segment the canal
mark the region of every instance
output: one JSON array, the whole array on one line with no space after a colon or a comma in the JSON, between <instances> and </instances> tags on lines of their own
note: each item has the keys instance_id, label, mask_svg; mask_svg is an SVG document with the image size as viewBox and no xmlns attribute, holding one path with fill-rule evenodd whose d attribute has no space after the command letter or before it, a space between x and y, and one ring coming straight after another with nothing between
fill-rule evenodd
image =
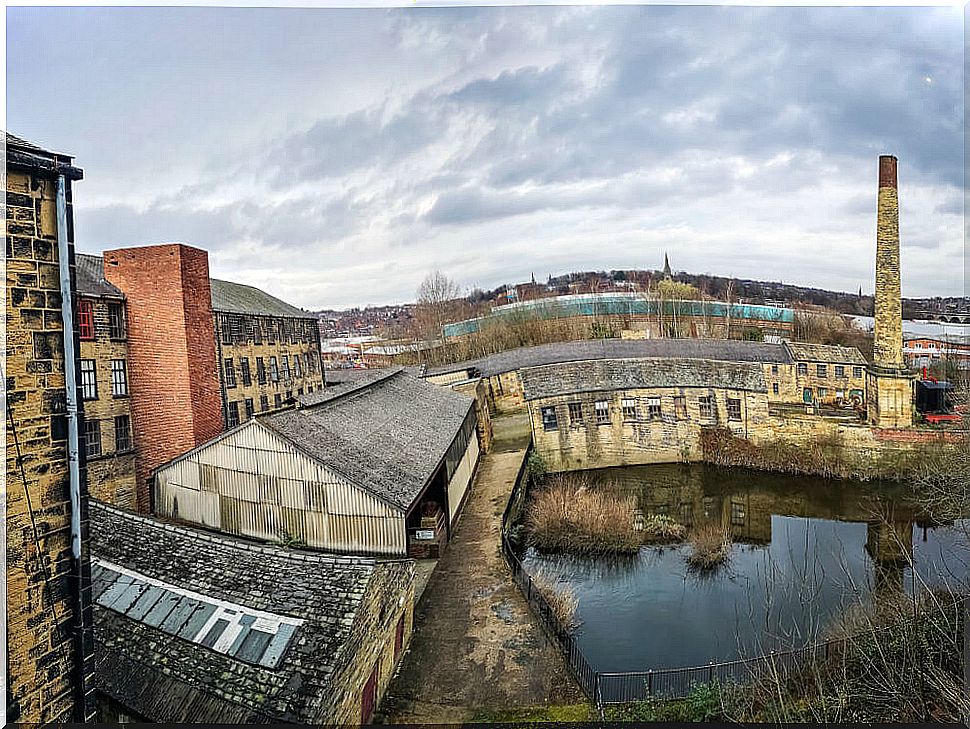
<instances>
[{"instance_id":1,"label":"canal","mask_svg":"<svg viewBox=\"0 0 970 729\"><path fill-rule=\"evenodd\" d=\"M876 600L888 603L930 590L949 587L962 590L970 571L970 522L935 524L915 505L907 489L894 485L870 485L698 465L673 464L605 469L589 472L595 487L634 497L644 514L665 514L689 527L711 522L730 527L734 542L728 562L710 572L697 572L686 566L687 545L644 547L632 557L582 557L540 553L529 547L523 561L530 574L540 570L578 597L578 645L596 671L635 671L705 664L802 646L826 636L835 617Z\"/></svg>"}]
</instances>

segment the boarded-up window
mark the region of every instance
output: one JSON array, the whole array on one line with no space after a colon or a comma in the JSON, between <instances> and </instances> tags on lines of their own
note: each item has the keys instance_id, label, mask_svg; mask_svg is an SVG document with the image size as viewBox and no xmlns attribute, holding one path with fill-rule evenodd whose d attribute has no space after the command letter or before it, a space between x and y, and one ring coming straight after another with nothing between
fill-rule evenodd
<instances>
[{"instance_id":1,"label":"boarded-up window","mask_svg":"<svg viewBox=\"0 0 970 729\"><path fill-rule=\"evenodd\" d=\"M673 400L675 417L678 419L686 419L687 417L686 397L682 395L674 396Z\"/></svg>"}]
</instances>

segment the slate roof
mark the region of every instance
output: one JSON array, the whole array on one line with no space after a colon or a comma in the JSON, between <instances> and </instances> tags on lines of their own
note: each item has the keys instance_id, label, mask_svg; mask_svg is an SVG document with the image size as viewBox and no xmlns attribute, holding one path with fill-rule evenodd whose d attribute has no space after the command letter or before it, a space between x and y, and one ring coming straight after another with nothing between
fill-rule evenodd
<instances>
[{"instance_id":1,"label":"slate roof","mask_svg":"<svg viewBox=\"0 0 970 729\"><path fill-rule=\"evenodd\" d=\"M212 311L221 312L263 315L279 317L302 318L314 318L312 314L287 303L255 287L216 279L210 279Z\"/></svg>"},{"instance_id":2,"label":"slate roof","mask_svg":"<svg viewBox=\"0 0 970 729\"><path fill-rule=\"evenodd\" d=\"M519 374L526 400L581 393L660 387L682 387L719 388L763 392L767 390L762 367L757 363L747 363L684 359L675 361L657 358L636 359L596 360L542 366L522 369Z\"/></svg>"},{"instance_id":3,"label":"slate roof","mask_svg":"<svg viewBox=\"0 0 970 729\"><path fill-rule=\"evenodd\" d=\"M58 175L62 174L67 178L74 180L83 178L83 171L72 165L72 155L56 152L4 131L6 162L7 167L15 167L24 168L52 175Z\"/></svg>"},{"instance_id":4,"label":"slate roof","mask_svg":"<svg viewBox=\"0 0 970 729\"><path fill-rule=\"evenodd\" d=\"M472 368L478 376L488 377L529 367L565 362L604 359L649 358L678 358L741 362L762 362L792 364L792 359L785 345L748 341L705 339L661 339L626 340L620 339L586 340L541 345L516 349L498 353L479 359L427 369L426 376L449 373Z\"/></svg>"},{"instance_id":5,"label":"slate roof","mask_svg":"<svg viewBox=\"0 0 970 729\"><path fill-rule=\"evenodd\" d=\"M179 588L252 609L302 620L275 668L250 663L156 628L149 617L138 615L138 600L147 599L147 591L123 611L98 603L106 570L97 568L93 571L95 662L96 687L142 716L154 721L226 723L273 722L324 723L330 715L328 711L339 697L333 697L332 680L349 661L345 649L357 610L376 570L390 569L401 572L393 577L404 590L413 576L413 562L376 563L372 559L327 555L265 546L171 524L90 501L91 558L113 564Z\"/></svg>"},{"instance_id":6,"label":"slate roof","mask_svg":"<svg viewBox=\"0 0 970 729\"><path fill-rule=\"evenodd\" d=\"M77 253L75 257L76 263L76 283L78 294L100 297L125 298L122 291L104 279L103 256Z\"/></svg>"},{"instance_id":7,"label":"slate roof","mask_svg":"<svg viewBox=\"0 0 970 729\"><path fill-rule=\"evenodd\" d=\"M829 362L847 363L857 365L867 365L866 361L857 348L838 345L827 345L797 342L788 342L787 345L791 353L792 358L798 361Z\"/></svg>"},{"instance_id":8,"label":"slate roof","mask_svg":"<svg viewBox=\"0 0 970 729\"><path fill-rule=\"evenodd\" d=\"M291 442L306 454L386 502L404 511L411 507L437 469L473 407L474 398L428 383L395 367L388 370L370 370L366 376L301 397L299 408L257 418L257 421Z\"/></svg>"}]
</instances>

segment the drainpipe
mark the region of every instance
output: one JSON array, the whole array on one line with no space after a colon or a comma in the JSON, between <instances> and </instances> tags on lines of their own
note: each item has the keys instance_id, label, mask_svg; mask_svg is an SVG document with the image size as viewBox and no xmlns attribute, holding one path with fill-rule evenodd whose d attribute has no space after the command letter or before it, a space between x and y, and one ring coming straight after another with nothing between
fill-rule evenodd
<instances>
[{"instance_id":1,"label":"drainpipe","mask_svg":"<svg viewBox=\"0 0 970 729\"><path fill-rule=\"evenodd\" d=\"M77 703L74 715L83 721L86 717L85 700L87 694L84 675L84 632L91 627L85 625L85 602L83 596L83 573L81 557L81 485L80 480L78 408L73 310L73 302L69 260L65 177L59 174L56 185L56 215L62 322L63 326L66 411L68 430L68 448L71 550L73 558L75 610L77 614L75 640L77 665L76 670Z\"/></svg>"}]
</instances>

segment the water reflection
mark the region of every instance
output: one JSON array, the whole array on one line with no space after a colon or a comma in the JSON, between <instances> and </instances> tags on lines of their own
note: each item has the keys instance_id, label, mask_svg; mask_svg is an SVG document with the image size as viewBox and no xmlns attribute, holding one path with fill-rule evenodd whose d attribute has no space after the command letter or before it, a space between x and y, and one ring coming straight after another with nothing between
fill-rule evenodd
<instances>
[{"instance_id":1,"label":"water reflection","mask_svg":"<svg viewBox=\"0 0 970 729\"><path fill-rule=\"evenodd\" d=\"M938 524L929 519L902 487L885 485L867 485L694 465L670 465L607 469L589 472L598 487L633 496L644 514L666 514L689 526L710 522L730 527L735 543L728 564L712 573L697 573L686 568L686 546L641 549L639 555L623 558L579 558L526 552L526 567L531 570L540 566L574 589L579 599L580 645L596 669L617 671L699 664L795 646L821 638L834 615L874 599L887 600L943 587L960 590L970 572L969 523Z\"/></svg>"}]
</instances>

